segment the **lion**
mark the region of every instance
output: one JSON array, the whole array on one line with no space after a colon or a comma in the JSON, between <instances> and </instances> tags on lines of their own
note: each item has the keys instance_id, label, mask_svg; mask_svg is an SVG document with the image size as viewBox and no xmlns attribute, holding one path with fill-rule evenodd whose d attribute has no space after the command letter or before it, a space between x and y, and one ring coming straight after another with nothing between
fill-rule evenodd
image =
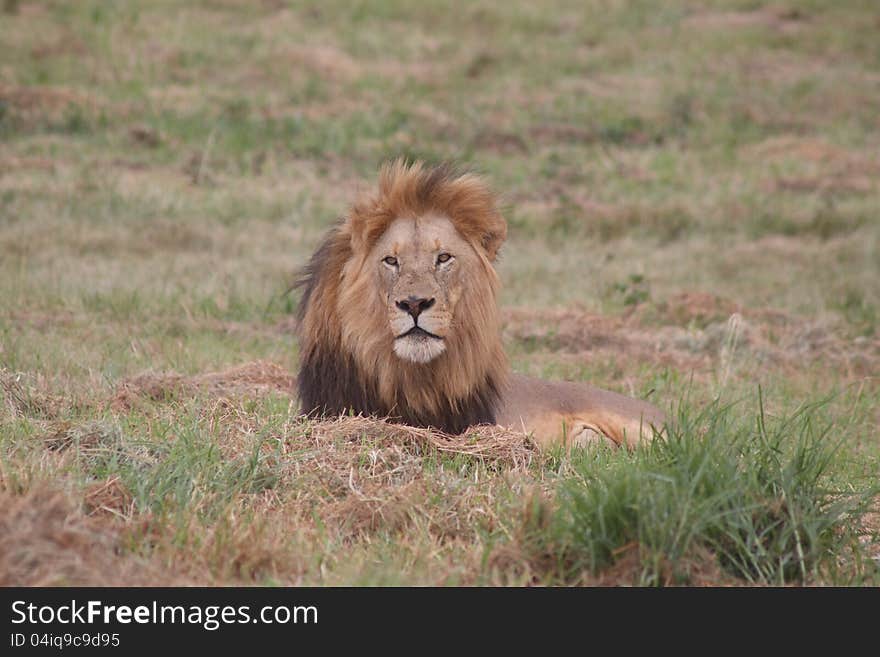
<instances>
[{"instance_id":1,"label":"lion","mask_svg":"<svg viewBox=\"0 0 880 657\"><path fill-rule=\"evenodd\" d=\"M498 209L496 197L481 177L446 164L432 167L399 159L382 166L376 191L362 195L325 237L293 284L303 289L296 328L301 352L297 388L303 412L323 417L355 413L459 435L475 425L493 424L529 434L539 447L599 444L632 447L660 433L665 415L649 403L581 383L543 380L512 373L502 346L498 296L500 282L494 265L507 233L507 223Z\"/></svg>"}]
</instances>

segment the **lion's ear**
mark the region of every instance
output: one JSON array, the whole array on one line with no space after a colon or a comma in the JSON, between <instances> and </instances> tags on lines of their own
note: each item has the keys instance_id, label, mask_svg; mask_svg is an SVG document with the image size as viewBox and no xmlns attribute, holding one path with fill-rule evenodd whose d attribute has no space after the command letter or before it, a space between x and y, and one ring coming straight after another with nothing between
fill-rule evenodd
<instances>
[{"instance_id":1,"label":"lion's ear","mask_svg":"<svg viewBox=\"0 0 880 657\"><path fill-rule=\"evenodd\" d=\"M365 240L365 234L363 221L358 221L359 217L356 215L353 217L347 217L342 224L342 229L349 241L350 247L352 251L358 253L363 251Z\"/></svg>"},{"instance_id":2,"label":"lion's ear","mask_svg":"<svg viewBox=\"0 0 880 657\"><path fill-rule=\"evenodd\" d=\"M344 222L343 227L353 253L362 254L366 252L382 232L386 225L384 218L376 216L368 206L359 205L354 207Z\"/></svg>"},{"instance_id":3,"label":"lion's ear","mask_svg":"<svg viewBox=\"0 0 880 657\"><path fill-rule=\"evenodd\" d=\"M481 243L490 261L494 262L500 249L506 238L507 234L507 225L503 218L499 217L499 220L485 230L482 236Z\"/></svg>"}]
</instances>

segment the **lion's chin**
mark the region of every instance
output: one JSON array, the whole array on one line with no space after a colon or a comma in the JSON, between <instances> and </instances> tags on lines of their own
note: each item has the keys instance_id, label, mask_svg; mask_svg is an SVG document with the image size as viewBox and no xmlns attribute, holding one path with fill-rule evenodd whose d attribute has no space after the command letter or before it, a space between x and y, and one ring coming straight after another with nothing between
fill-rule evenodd
<instances>
[{"instance_id":1,"label":"lion's chin","mask_svg":"<svg viewBox=\"0 0 880 657\"><path fill-rule=\"evenodd\" d=\"M395 339L394 344L394 352L399 358L416 363L423 364L427 363L441 355L446 349L444 340L439 338L422 335L408 335Z\"/></svg>"}]
</instances>

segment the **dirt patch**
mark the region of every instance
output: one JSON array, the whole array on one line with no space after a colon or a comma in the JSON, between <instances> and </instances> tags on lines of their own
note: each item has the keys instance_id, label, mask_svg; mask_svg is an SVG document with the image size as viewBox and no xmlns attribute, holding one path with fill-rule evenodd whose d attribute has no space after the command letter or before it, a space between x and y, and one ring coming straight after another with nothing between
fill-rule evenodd
<instances>
[{"instance_id":1,"label":"dirt patch","mask_svg":"<svg viewBox=\"0 0 880 657\"><path fill-rule=\"evenodd\" d=\"M748 11L715 11L709 10L699 11L682 21L685 26L697 29L712 29L725 30L764 27L787 33L793 33L799 31L810 19L809 15L801 9L782 6L770 6Z\"/></svg>"},{"instance_id":2,"label":"dirt patch","mask_svg":"<svg viewBox=\"0 0 880 657\"><path fill-rule=\"evenodd\" d=\"M832 183L843 186L849 185L854 191L876 188L876 179L880 172L880 157L864 152L855 152L821 139L788 135L769 138L756 144L748 145L742 148L741 153L745 158L758 164L794 162L802 165L811 166L825 178L830 178Z\"/></svg>"},{"instance_id":3,"label":"dirt patch","mask_svg":"<svg viewBox=\"0 0 880 657\"><path fill-rule=\"evenodd\" d=\"M66 125L71 129L76 129L77 125L87 117L94 117L102 110L106 109L100 101L91 95L63 87L33 87L0 85L0 105L12 123L18 127L30 129L44 123Z\"/></svg>"},{"instance_id":4,"label":"dirt patch","mask_svg":"<svg viewBox=\"0 0 880 657\"><path fill-rule=\"evenodd\" d=\"M534 125L530 128L528 133L530 137L539 143L576 143L591 144L598 141L599 137L596 131L588 127L580 125L561 123L542 123Z\"/></svg>"},{"instance_id":5,"label":"dirt patch","mask_svg":"<svg viewBox=\"0 0 880 657\"><path fill-rule=\"evenodd\" d=\"M354 58L342 49L331 45L310 44L302 46L289 46L275 53L273 60L295 75L302 77L307 73L325 80L336 81L346 83L355 81L371 74L394 80L411 78L423 81L429 81L436 78L440 67L429 60L421 60L398 61L389 58L361 60ZM246 74L251 80L272 81L271 76L267 78L265 70L250 69Z\"/></svg>"},{"instance_id":6,"label":"dirt patch","mask_svg":"<svg viewBox=\"0 0 880 657\"><path fill-rule=\"evenodd\" d=\"M520 154L527 153L529 149L528 145L524 139L517 133L491 130L485 130L477 133L471 141L471 147L478 149L485 149L503 154Z\"/></svg>"},{"instance_id":7,"label":"dirt patch","mask_svg":"<svg viewBox=\"0 0 880 657\"><path fill-rule=\"evenodd\" d=\"M856 153L823 140L789 135L771 138L757 144L744 147L741 153L748 160L760 165L793 163L805 171L794 174L775 175L764 183L764 190L768 192L784 191L801 193L842 194L869 194L880 190L880 158L866 153Z\"/></svg>"},{"instance_id":8,"label":"dirt patch","mask_svg":"<svg viewBox=\"0 0 880 657\"><path fill-rule=\"evenodd\" d=\"M803 193L839 194L868 194L878 188L877 179L864 175L835 174L827 177L806 176L778 177L765 187L768 192L783 191Z\"/></svg>"},{"instance_id":9,"label":"dirt patch","mask_svg":"<svg viewBox=\"0 0 880 657\"><path fill-rule=\"evenodd\" d=\"M635 203L617 203L602 201L569 185L551 183L542 187L537 195L510 199L516 202L518 212L534 221L534 230L540 235L556 234L567 239L588 237L604 242L643 235L662 244L681 238L696 222L693 212L685 206L677 204ZM622 164L617 167L620 175L632 180L647 180L651 175L640 167Z\"/></svg>"},{"instance_id":10,"label":"dirt patch","mask_svg":"<svg viewBox=\"0 0 880 657\"><path fill-rule=\"evenodd\" d=\"M764 160L779 161L787 159L805 160L816 163L831 163L847 161L852 157L848 151L840 147L820 139L790 135L782 135L769 138L756 144L743 146L742 153L757 160Z\"/></svg>"},{"instance_id":11,"label":"dirt patch","mask_svg":"<svg viewBox=\"0 0 880 657\"><path fill-rule=\"evenodd\" d=\"M0 85L0 100L14 110L25 112L37 111L44 112L50 112L62 109L71 104L80 105L90 105L94 103L92 97L77 91L61 87L32 87Z\"/></svg>"},{"instance_id":12,"label":"dirt patch","mask_svg":"<svg viewBox=\"0 0 880 657\"><path fill-rule=\"evenodd\" d=\"M163 135L156 129L144 124L136 124L129 128L128 133L130 139L136 144L142 145L151 148L156 148L163 142Z\"/></svg>"},{"instance_id":13,"label":"dirt patch","mask_svg":"<svg viewBox=\"0 0 880 657\"><path fill-rule=\"evenodd\" d=\"M84 41L72 31L65 31L57 38L49 43L42 43L31 48L30 52L32 57L38 60L69 56L72 57L83 58L89 54L89 48L85 41Z\"/></svg>"},{"instance_id":14,"label":"dirt patch","mask_svg":"<svg viewBox=\"0 0 880 657\"><path fill-rule=\"evenodd\" d=\"M35 171L54 172L56 168L56 162L47 158L35 157L11 157L0 157L0 176L19 171Z\"/></svg>"},{"instance_id":15,"label":"dirt patch","mask_svg":"<svg viewBox=\"0 0 880 657\"><path fill-rule=\"evenodd\" d=\"M731 301L710 293L699 291L684 291L673 296L664 304L664 315L671 323L686 326L694 323L703 326L720 321L726 321L733 313L742 313L742 307Z\"/></svg>"},{"instance_id":16,"label":"dirt patch","mask_svg":"<svg viewBox=\"0 0 880 657\"><path fill-rule=\"evenodd\" d=\"M503 333L505 340L518 342L530 349L544 349L555 352L584 355L604 354L633 363L646 362L689 370L707 369L711 363L711 357L702 350L688 347L691 336L687 330L677 327L668 327L647 329L641 328L632 318L603 316L573 310L537 311L526 309L508 309L503 312Z\"/></svg>"},{"instance_id":17,"label":"dirt patch","mask_svg":"<svg viewBox=\"0 0 880 657\"><path fill-rule=\"evenodd\" d=\"M359 75L361 70L361 65L341 49L326 45L322 46L310 45L308 46L293 46L284 52L278 53L279 60L292 70L307 69L325 78L332 79L350 80Z\"/></svg>"}]
</instances>

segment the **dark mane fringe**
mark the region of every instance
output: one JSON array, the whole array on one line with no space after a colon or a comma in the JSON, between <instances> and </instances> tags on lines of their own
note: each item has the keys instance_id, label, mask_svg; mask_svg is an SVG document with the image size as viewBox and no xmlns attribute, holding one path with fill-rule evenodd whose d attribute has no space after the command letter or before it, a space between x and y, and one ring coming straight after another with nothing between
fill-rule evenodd
<instances>
[{"instance_id":1,"label":"dark mane fringe","mask_svg":"<svg viewBox=\"0 0 880 657\"><path fill-rule=\"evenodd\" d=\"M344 219L339 219L336 223L325 235L316 251L312 255L307 263L296 271L293 282L288 291L289 293L301 288L303 292L297 310L297 320L302 323L317 285L321 282L325 268L340 245L340 234Z\"/></svg>"},{"instance_id":2,"label":"dark mane fringe","mask_svg":"<svg viewBox=\"0 0 880 657\"><path fill-rule=\"evenodd\" d=\"M361 373L353 358L343 353L326 350L314 350L303 359L298 378L299 394L303 412L319 417L346 415L350 413L377 417L418 427L432 427L451 434L460 434L472 426L482 424L494 424L496 420L495 409L501 392L496 381L490 379L466 399L460 400L454 406L446 401L436 411L418 413L401 402L391 407L380 398L375 383Z\"/></svg>"}]
</instances>

